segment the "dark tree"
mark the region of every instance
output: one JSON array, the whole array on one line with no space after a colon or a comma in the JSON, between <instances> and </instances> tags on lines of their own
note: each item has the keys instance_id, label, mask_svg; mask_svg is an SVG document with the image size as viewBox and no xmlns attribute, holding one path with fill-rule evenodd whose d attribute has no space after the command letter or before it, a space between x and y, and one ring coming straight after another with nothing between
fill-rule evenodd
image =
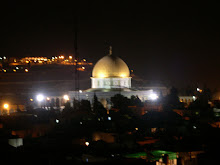
<instances>
[{"instance_id":1,"label":"dark tree","mask_svg":"<svg viewBox=\"0 0 220 165\"><path fill-rule=\"evenodd\" d=\"M80 110L88 112L91 112L91 106L90 101L86 100L81 100L80 105Z\"/></svg>"},{"instance_id":2,"label":"dark tree","mask_svg":"<svg viewBox=\"0 0 220 165\"><path fill-rule=\"evenodd\" d=\"M96 115L98 117L104 117L102 118L106 117L107 112L105 108L103 106L98 100L97 96L94 94L93 107L93 111Z\"/></svg>"},{"instance_id":3,"label":"dark tree","mask_svg":"<svg viewBox=\"0 0 220 165\"><path fill-rule=\"evenodd\" d=\"M163 101L164 107L164 109L169 109L178 108L180 107L180 103L178 95L178 90L174 87L172 87L169 94L165 97L164 97Z\"/></svg>"}]
</instances>

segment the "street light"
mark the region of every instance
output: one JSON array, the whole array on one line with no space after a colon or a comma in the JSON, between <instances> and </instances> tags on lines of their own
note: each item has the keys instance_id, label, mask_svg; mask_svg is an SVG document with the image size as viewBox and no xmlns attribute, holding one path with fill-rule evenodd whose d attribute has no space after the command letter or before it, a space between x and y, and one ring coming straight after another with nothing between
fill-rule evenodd
<instances>
[{"instance_id":1,"label":"street light","mask_svg":"<svg viewBox=\"0 0 220 165\"><path fill-rule=\"evenodd\" d=\"M149 97L151 100L155 100L158 99L158 95L154 93L151 93L149 96Z\"/></svg>"},{"instance_id":2,"label":"street light","mask_svg":"<svg viewBox=\"0 0 220 165\"><path fill-rule=\"evenodd\" d=\"M44 96L42 94L38 94L36 98L38 100L36 101L42 102L44 100Z\"/></svg>"},{"instance_id":3,"label":"street light","mask_svg":"<svg viewBox=\"0 0 220 165\"><path fill-rule=\"evenodd\" d=\"M68 101L69 100L69 96L67 95L65 95L63 96L64 100Z\"/></svg>"},{"instance_id":4,"label":"street light","mask_svg":"<svg viewBox=\"0 0 220 165\"><path fill-rule=\"evenodd\" d=\"M6 103L3 105L4 109L8 109L9 108L9 104Z\"/></svg>"}]
</instances>

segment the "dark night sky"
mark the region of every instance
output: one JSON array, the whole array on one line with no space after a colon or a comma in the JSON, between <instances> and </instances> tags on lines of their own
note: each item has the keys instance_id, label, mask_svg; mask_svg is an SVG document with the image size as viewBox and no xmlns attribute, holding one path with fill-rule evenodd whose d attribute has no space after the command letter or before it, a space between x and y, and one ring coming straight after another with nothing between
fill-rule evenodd
<instances>
[{"instance_id":1,"label":"dark night sky","mask_svg":"<svg viewBox=\"0 0 220 165\"><path fill-rule=\"evenodd\" d=\"M206 83L210 88L220 87L219 67L220 57L219 58L220 50L219 46L220 42L219 4L203 3L199 2L189 3L185 1L180 2L154 1L147 1L115 0L81 0L79 5L69 4L62 1L58 3L54 2L51 5L41 4L37 1L31 4L19 4L14 3L1 5L1 25L0 29L1 39L0 49L2 54L8 56L53 56L62 53L73 53L74 47L74 14L77 10L79 21L79 34L78 32L79 57L85 57L94 63L108 52L107 48L110 43L113 47L113 53L121 57L136 74L146 79L165 80L169 80L174 83L184 85L198 82L202 84Z\"/></svg>"}]
</instances>

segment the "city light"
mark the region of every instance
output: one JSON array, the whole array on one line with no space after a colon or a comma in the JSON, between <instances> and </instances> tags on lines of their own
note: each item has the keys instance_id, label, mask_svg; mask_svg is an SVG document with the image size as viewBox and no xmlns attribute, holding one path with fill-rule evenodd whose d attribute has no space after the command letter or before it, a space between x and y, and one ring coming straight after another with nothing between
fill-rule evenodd
<instances>
[{"instance_id":1,"label":"city light","mask_svg":"<svg viewBox=\"0 0 220 165\"><path fill-rule=\"evenodd\" d=\"M82 93L82 90L79 90L79 93Z\"/></svg>"},{"instance_id":2,"label":"city light","mask_svg":"<svg viewBox=\"0 0 220 165\"><path fill-rule=\"evenodd\" d=\"M82 67L82 69L85 69L85 67Z\"/></svg>"},{"instance_id":3,"label":"city light","mask_svg":"<svg viewBox=\"0 0 220 165\"><path fill-rule=\"evenodd\" d=\"M28 72L28 69L25 69L25 72Z\"/></svg>"},{"instance_id":4,"label":"city light","mask_svg":"<svg viewBox=\"0 0 220 165\"><path fill-rule=\"evenodd\" d=\"M69 96L67 95L65 95L63 96L64 100L69 100Z\"/></svg>"},{"instance_id":5,"label":"city light","mask_svg":"<svg viewBox=\"0 0 220 165\"><path fill-rule=\"evenodd\" d=\"M8 109L9 108L9 104L6 103L3 105L4 109Z\"/></svg>"},{"instance_id":6,"label":"city light","mask_svg":"<svg viewBox=\"0 0 220 165\"><path fill-rule=\"evenodd\" d=\"M32 97L30 100L31 101L33 101Z\"/></svg>"},{"instance_id":7,"label":"city light","mask_svg":"<svg viewBox=\"0 0 220 165\"><path fill-rule=\"evenodd\" d=\"M149 96L149 97L151 100L155 100L158 99L158 95L154 93L151 93Z\"/></svg>"},{"instance_id":8,"label":"city light","mask_svg":"<svg viewBox=\"0 0 220 165\"><path fill-rule=\"evenodd\" d=\"M49 102L50 98L49 97L46 98Z\"/></svg>"},{"instance_id":9,"label":"city light","mask_svg":"<svg viewBox=\"0 0 220 165\"><path fill-rule=\"evenodd\" d=\"M69 56L69 59L72 59L72 56Z\"/></svg>"},{"instance_id":10,"label":"city light","mask_svg":"<svg viewBox=\"0 0 220 165\"><path fill-rule=\"evenodd\" d=\"M44 100L44 96L42 94L38 94L36 98L38 102L39 101L40 102Z\"/></svg>"},{"instance_id":11,"label":"city light","mask_svg":"<svg viewBox=\"0 0 220 165\"><path fill-rule=\"evenodd\" d=\"M88 146L89 146L89 142L85 142L85 145Z\"/></svg>"}]
</instances>

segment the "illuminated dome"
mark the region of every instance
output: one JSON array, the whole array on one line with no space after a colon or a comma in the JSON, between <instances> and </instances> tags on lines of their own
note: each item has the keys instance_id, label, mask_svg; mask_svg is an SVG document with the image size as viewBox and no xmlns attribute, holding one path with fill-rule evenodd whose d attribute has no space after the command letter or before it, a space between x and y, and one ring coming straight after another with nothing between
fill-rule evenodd
<instances>
[{"instance_id":1,"label":"illuminated dome","mask_svg":"<svg viewBox=\"0 0 220 165\"><path fill-rule=\"evenodd\" d=\"M110 55L105 56L98 61L95 65L92 72L92 77L95 78L102 78L119 77L130 77L130 73L129 69L127 65L121 58L114 56L110 54Z\"/></svg>"}]
</instances>

